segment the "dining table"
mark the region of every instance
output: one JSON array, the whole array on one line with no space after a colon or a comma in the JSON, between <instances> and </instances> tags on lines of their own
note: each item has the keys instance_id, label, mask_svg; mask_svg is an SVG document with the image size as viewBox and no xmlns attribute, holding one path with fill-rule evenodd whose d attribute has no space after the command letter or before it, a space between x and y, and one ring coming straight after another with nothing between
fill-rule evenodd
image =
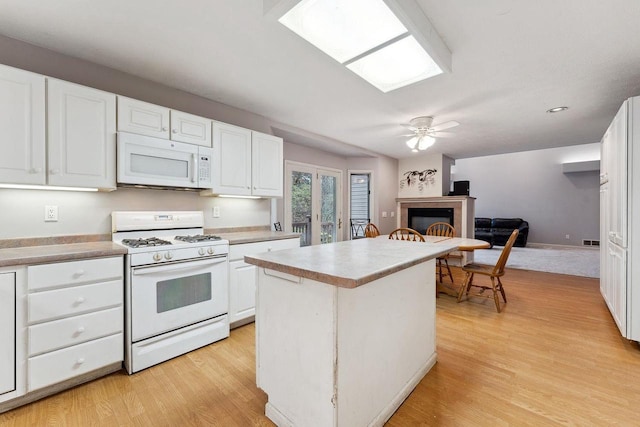
<instances>
[{"instance_id":1,"label":"dining table","mask_svg":"<svg viewBox=\"0 0 640 427\"><path fill-rule=\"evenodd\" d=\"M476 250L490 248L490 243L482 240L471 238L424 235L423 236L425 243L432 244L446 243L447 244L455 244L456 248L451 251L459 251L472 252ZM458 290L455 283L445 283L444 281L436 280L436 285L437 293L444 293L457 298ZM388 235L382 235L377 238L389 238Z\"/></svg>"}]
</instances>

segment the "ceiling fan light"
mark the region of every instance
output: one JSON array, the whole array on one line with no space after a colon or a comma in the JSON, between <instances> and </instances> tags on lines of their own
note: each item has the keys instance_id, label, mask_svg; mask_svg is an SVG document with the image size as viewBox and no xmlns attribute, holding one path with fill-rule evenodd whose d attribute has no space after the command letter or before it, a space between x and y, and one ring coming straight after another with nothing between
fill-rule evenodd
<instances>
[{"instance_id":1,"label":"ceiling fan light","mask_svg":"<svg viewBox=\"0 0 640 427\"><path fill-rule=\"evenodd\" d=\"M418 149L421 150L425 150L430 147L435 143L435 138L432 137L427 135L420 138L418 145Z\"/></svg>"},{"instance_id":2,"label":"ceiling fan light","mask_svg":"<svg viewBox=\"0 0 640 427\"><path fill-rule=\"evenodd\" d=\"M415 149L418 144L418 137L415 136L411 138L405 142L410 149Z\"/></svg>"}]
</instances>

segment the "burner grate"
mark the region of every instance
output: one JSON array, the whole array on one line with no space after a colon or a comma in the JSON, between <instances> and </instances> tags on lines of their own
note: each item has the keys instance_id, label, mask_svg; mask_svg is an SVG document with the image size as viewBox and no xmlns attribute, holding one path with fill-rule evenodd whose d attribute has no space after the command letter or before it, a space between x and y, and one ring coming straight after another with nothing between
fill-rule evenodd
<instances>
[{"instance_id":1,"label":"burner grate","mask_svg":"<svg viewBox=\"0 0 640 427\"><path fill-rule=\"evenodd\" d=\"M122 244L134 248L149 247L158 246L171 245L171 242L154 237L149 238L129 239L122 239Z\"/></svg>"},{"instance_id":2,"label":"burner grate","mask_svg":"<svg viewBox=\"0 0 640 427\"><path fill-rule=\"evenodd\" d=\"M221 237L213 235L187 235L185 236L177 236L176 235L175 240L182 241L190 243L194 243L201 242L221 240Z\"/></svg>"}]
</instances>

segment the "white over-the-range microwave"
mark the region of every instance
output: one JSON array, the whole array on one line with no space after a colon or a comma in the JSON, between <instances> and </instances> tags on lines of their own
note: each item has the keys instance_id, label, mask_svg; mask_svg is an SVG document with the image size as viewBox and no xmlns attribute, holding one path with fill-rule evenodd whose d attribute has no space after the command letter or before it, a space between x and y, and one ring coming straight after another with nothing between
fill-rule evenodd
<instances>
[{"instance_id":1,"label":"white over-the-range microwave","mask_svg":"<svg viewBox=\"0 0 640 427\"><path fill-rule=\"evenodd\" d=\"M117 137L117 181L119 185L134 185L158 187L173 187L187 189L208 189L212 187L212 164L213 152L211 148L123 132L118 132Z\"/></svg>"}]
</instances>

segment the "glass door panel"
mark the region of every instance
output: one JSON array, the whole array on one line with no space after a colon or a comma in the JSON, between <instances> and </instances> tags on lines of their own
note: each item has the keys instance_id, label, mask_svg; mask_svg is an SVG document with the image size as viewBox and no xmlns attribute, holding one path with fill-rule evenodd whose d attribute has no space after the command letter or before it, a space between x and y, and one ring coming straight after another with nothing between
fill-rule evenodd
<instances>
[{"instance_id":1,"label":"glass door panel","mask_svg":"<svg viewBox=\"0 0 640 427\"><path fill-rule=\"evenodd\" d=\"M301 234L301 246L307 246L312 244L312 229L311 222L312 216L313 173L296 170L292 170L290 175L291 213L291 231Z\"/></svg>"},{"instance_id":2,"label":"glass door panel","mask_svg":"<svg viewBox=\"0 0 640 427\"><path fill-rule=\"evenodd\" d=\"M336 242L342 240L342 216L341 203L342 195L341 172L337 170L320 169L312 165L301 164L293 162L286 162L284 216L287 231L301 233L301 246Z\"/></svg>"},{"instance_id":3,"label":"glass door panel","mask_svg":"<svg viewBox=\"0 0 640 427\"><path fill-rule=\"evenodd\" d=\"M326 171L320 171L319 178L321 191L320 198L320 213L321 217L320 224L321 228L320 235L320 244L329 243L338 241L338 229L341 228L341 220L338 214L338 197L339 183L337 174Z\"/></svg>"}]
</instances>

